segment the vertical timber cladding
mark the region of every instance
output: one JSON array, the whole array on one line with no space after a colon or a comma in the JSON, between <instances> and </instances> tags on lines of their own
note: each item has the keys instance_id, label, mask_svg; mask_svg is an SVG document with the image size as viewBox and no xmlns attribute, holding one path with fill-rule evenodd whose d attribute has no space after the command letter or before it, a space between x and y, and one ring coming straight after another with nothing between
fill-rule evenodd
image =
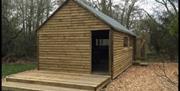
<instances>
[{"instance_id":1,"label":"vertical timber cladding","mask_svg":"<svg viewBox=\"0 0 180 91\"><path fill-rule=\"evenodd\" d=\"M113 37L113 58L112 69L113 69L112 71L113 79L115 78L128 67L132 64L133 56L132 57L133 53L133 47L131 46L129 46L131 41L132 42L133 42L132 40L132 36L130 36L124 33L115 31L111 31L113 32L112 39ZM128 47L124 47L124 37L128 37L128 40L130 40L128 44L128 45Z\"/></svg>"},{"instance_id":2,"label":"vertical timber cladding","mask_svg":"<svg viewBox=\"0 0 180 91\"><path fill-rule=\"evenodd\" d=\"M42 70L54 70L61 71L90 73L91 71L91 30L105 30L111 29L106 24L102 22L98 19L95 16L85 9L81 7L72 0L70 0L49 19L40 29L38 33L39 35L39 69Z\"/></svg>"}]
</instances>

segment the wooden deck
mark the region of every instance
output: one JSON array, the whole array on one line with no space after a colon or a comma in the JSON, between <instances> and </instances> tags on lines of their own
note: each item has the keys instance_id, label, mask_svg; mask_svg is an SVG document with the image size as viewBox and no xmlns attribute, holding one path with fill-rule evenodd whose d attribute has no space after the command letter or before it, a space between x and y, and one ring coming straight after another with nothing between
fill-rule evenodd
<instances>
[{"instance_id":1,"label":"wooden deck","mask_svg":"<svg viewBox=\"0 0 180 91\"><path fill-rule=\"evenodd\" d=\"M3 89L6 90L12 90L13 88L13 91L16 89L19 90L37 91L98 91L110 82L110 76L102 75L86 74L68 73L60 72L46 71L30 70L32 71L27 71L16 74L11 75L6 77L2 82Z\"/></svg>"}]
</instances>

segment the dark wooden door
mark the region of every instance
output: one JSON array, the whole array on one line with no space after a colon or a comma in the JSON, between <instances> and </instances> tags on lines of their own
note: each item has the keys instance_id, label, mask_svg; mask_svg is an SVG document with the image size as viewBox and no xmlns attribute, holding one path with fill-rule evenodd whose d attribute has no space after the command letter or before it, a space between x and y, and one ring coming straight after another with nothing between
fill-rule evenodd
<instances>
[{"instance_id":1,"label":"dark wooden door","mask_svg":"<svg viewBox=\"0 0 180 91\"><path fill-rule=\"evenodd\" d=\"M92 34L92 71L95 72L108 72L109 68L109 31L93 31Z\"/></svg>"}]
</instances>

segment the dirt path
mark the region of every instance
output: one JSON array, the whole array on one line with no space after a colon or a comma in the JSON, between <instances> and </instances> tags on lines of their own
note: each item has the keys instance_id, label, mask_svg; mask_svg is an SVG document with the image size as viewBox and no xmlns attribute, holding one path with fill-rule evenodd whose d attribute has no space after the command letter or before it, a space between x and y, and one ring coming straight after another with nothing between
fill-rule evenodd
<instances>
[{"instance_id":1,"label":"dirt path","mask_svg":"<svg viewBox=\"0 0 180 91\"><path fill-rule=\"evenodd\" d=\"M163 70L161 70L163 67L163 65L159 63L155 64L150 64L147 66L132 66L127 70L123 73L116 79L107 86L106 91L178 91L178 85L177 87L178 79L178 64L176 63L166 63L164 66L166 70L167 71L165 71L168 77L174 82L175 82L175 85L174 85L167 79L163 76L161 75L164 75Z\"/></svg>"}]
</instances>

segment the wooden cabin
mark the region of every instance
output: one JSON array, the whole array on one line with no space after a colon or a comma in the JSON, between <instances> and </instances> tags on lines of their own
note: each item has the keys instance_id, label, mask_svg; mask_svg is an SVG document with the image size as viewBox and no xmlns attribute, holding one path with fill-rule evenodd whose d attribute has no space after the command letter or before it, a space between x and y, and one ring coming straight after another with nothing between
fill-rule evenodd
<instances>
[{"instance_id":1,"label":"wooden cabin","mask_svg":"<svg viewBox=\"0 0 180 91\"><path fill-rule=\"evenodd\" d=\"M81 0L66 0L43 24L37 29L38 53L38 70L41 71L65 72L72 73L84 74L95 75L104 75L108 76L112 79L116 78L117 76L129 67L134 59L135 55L135 41L136 35L116 21L108 16L97 10L87 5ZM93 79L97 81L95 76Z\"/></svg>"},{"instance_id":2,"label":"wooden cabin","mask_svg":"<svg viewBox=\"0 0 180 91\"><path fill-rule=\"evenodd\" d=\"M100 73L104 72L110 75L114 78L120 74L124 70L132 63L134 53L133 47L134 43L135 35L123 26L113 19L83 3L81 0L68 0L52 14L53 15L46 20L40 27L37 31L38 41L38 50L39 54L38 58L39 64L38 66L39 70L51 70L69 72L87 73L91 74L100 72Z\"/></svg>"}]
</instances>

